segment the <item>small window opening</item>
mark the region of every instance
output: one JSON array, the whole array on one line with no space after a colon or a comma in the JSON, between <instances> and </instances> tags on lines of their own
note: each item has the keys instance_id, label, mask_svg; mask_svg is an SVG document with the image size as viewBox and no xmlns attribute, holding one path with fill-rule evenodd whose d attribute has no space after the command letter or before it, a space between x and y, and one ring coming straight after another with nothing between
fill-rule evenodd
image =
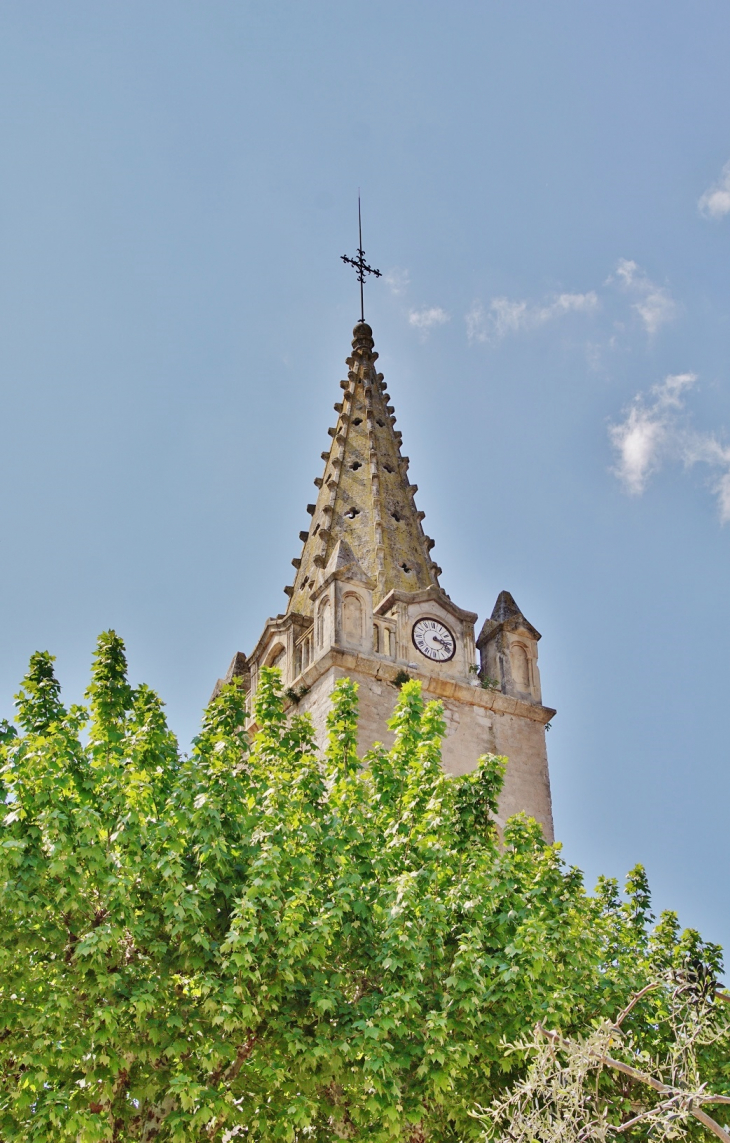
<instances>
[{"instance_id":1,"label":"small window opening","mask_svg":"<svg viewBox=\"0 0 730 1143\"><path fill-rule=\"evenodd\" d=\"M399 513L394 510L390 512L392 517L396 522L401 522L401 517Z\"/></svg>"},{"instance_id":2,"label":"small window opening","mask_svg":"<svg viewBox=\"0 0 730 1143\"><path fill-rule=\"evenodd\" d=\"M362 467L362 463L361 462L356 460L350 466L352 470L356 471Z\"/></svg>"},{"instance_id":3,"label":"small window opening","mask_svg":"<svg viewBox=\"0 0 730 1143\"><path fill-rule=\"evenodd\" d=\"M362 418L358 416L358 417L353 418L352 423L353 425L357 426L361 424L362 424Z\"/></svg>"},{"instance_id":4,"label":"small window opening","mask_svg":"<svg viewBox=\"0 0 730 1143\"><path fill-rule=\"evenodd\" d=\"M312 534L314 537L318 533L320 526L318 523L314 530Z\"/></svg>"},{"instance_id":5,"label":"small window opening","mask_svg":"<svg viewBox=\"0 0 730 1143\"><path fill-rule=\"evenodd\" d=\"M353 519L359 514L360 514L360 510L353 506L347 511L343 514L348 518Z\"/></svg>"},{"instance_id":6,"label":"small window opening","mask_svg":"<svg viewBox=\"0 0 730 1143\"><path fill-rule=\"evenodd\" d=\"M409 573L412 571L412 568L408 566L406 562L404 560L404 562L400 564L400 566L404 572Z\"/></svg>"},{"instance_id":7,"label":"small window opening","mask_svg":"<svg viewBox=\"0 0 730 1143\"><path fill-rule=\"evenodd\" d=\"M385 427L385 422L380 418L376 419L376 423L380 428Z\"/></svg>"},{"instance_id":8,"label":"small window opening","mask_svg":"<svg viewBox=\"0 0 730 1143\"><path fill-rule=\"evenodd\" d=\"M309 582L309 577L305 576L302 582L302 590Z\"/></svg>"},{"instance_id":9,"label":"small window opening","mask_svg":"<svg viewBox=\"0 0 730 1143\"><path fill-rule=\"evenodd\" d=\"M389 473L393 473L394 471L393 467L390 465L386 463L385 462L383 466L385 470L385 471Z\"/></svg>"}]
</instances>

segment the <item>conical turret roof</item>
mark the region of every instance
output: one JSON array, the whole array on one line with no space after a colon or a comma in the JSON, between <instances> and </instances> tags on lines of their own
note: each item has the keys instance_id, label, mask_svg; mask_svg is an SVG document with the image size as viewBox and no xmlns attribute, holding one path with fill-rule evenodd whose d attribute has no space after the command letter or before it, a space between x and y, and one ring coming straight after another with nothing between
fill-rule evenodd
<instances>
[{"instance_id":1,"label":"conical turret roof","mask_svg":"<svg viewBox=\"0 0 730 1143\"><path fill-rule=\"evenodd\" d=\"M382 376L377 370L371 326L362 321L355 326L347 380L340 383L345 395L335 406L339 420L329 431L332 441L329 451L322 454L325 465L323 476L314 480L319 489L316 504L307 505L312 518L309 532L299 533L304 545L300 557L292 561L297 570L294 584L285 590L290 597L288 611L311 616L313 609L312 596L319 586L338 543L344 540L365 576L376 585L376 603L393 589L413 591L438 585L440 570L429 555L434 542L425 535L421 522L424 514L416 510L414 497L418 486L408 483L408 458L401 456L401 433L395 429L396 418Z\"/></svg>"}]
</instances>

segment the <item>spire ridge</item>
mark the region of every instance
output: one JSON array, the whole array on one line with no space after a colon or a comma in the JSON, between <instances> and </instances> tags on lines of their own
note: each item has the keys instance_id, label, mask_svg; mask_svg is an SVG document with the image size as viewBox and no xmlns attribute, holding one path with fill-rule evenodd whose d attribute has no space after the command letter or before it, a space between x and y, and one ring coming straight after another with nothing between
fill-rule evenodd
<instances>
[{"instance_id":1,"label":"spire ridge","mask_svg":"<svg viewBox=\"0 0 730 1143\"><path fill-rule=\"evenodd\" d=\"M332 439L329 451L321 453L326 465L322 477L314 480L319 492L316 504L306 506L313 518L308 532L302 531L303 548L289 602L288 611L304 615L312 615L312 595L322 582L338 544L344 543L364 575L374 582L379 600L394 589L413 591L438 585L439 569L429 554L434 542L424 534L422 523L425 514L417 510L414 497L418 487L407 480L408 458L400 455L401 432L394 430L394 409L381 372L377 372L372 328L362 319L354 326L351 355L345 360L349 370L341 401L337 403L338 421L329 431Z\"/></svg>"}]
</instances>

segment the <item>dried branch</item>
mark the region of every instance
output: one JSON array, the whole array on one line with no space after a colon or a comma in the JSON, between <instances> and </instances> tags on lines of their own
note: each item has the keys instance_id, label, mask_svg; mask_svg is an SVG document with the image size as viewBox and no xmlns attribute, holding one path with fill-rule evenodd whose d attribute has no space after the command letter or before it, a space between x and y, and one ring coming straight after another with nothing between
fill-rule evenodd
<instances>
[{"instance_id":1,"label":"dried branch","mask_svg":"<svg viewBox=\"0 0 730 1143\"><path fill-rule=\"evenodd\" d=\"M707 1091L699 1072L697 1048L728 1034L730 1021L718 1018L712 995L698 991L688 974L673 972L640 988L613 1022L606 1021L583 1039L571 1039L537 1024L533 1042L512 1045L515 1049L532 1051L533 1058L525 1077L519 1081L505 1099L475 1113L492 1137L501 1129L501 1143L607 1143L610 1136L625 1134L640 1124L649 1125L655 1138L675 1139L693 1117L724 1143L730 1143L730 1132L707 1113L707 1105L730 1105L730 1096ZM653 1020L667 1025L670 1033L666 1057L647 1066L646 1056L621 1029L621 1024L646 993L664 987L668 1010L662 1005ZM648 1088L662 1098L645 1108L635 1106L638 1113L619 1125L609 1123L610 1105L599 1101L599 1089L593 1079L605 1068L631 1082ZM619 1043L632 1062L617 1058L610 1046Z\"/></svg>"}]
</instances>

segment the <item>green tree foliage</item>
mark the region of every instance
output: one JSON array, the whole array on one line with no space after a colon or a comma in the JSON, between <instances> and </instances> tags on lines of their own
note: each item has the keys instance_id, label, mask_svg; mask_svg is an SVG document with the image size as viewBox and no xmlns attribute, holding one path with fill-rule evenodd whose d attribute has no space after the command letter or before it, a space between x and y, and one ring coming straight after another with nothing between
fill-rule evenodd
<instances>
[{"instance_id":1,"label":"green tree foliage","mask_svg":"<svg viewBox=\"0 0 730 1143\"><path fill-rule=\"evenodd\" d=\"M612 1018L648 978L684 965L713 983L720 968L718 951L665 915L654 929L645 875L634 869L623 899L612 881L587 896L578 870L566 868L533 821L514 817L500 837L493 822L504 761L487 755L469 775L447 779L440 766L440 744L445 728L439 704L424 704L418 682L404 683L392 722L396 744L357 758L357 687L344 679L335 688L326 750L317 752L308 716L286 715L278 671L263 671L255 701L256 734L247 742L242 693L231 684L211 703L189 757L181 754L153 691L128 685L123 643L112 631L99 638L86 707L64 709L50 654L34 654L17 701L19 730L0 724L1 781L6 813L0 831L0 1137L4 1142L144 1140L285 1140L454 1141L481 1138L485 1125L472 1112L499 1097L525 1072L529 1051L505 1050L540 1025L570 1037ZM632 1007L624 1025L647 1052L665 1051L666 1025L651 1016L657 997L650 992ZM702 1046L705 1079L722 1091L728 1082L726 1042Z\"/></svg>"}]
</instances>

